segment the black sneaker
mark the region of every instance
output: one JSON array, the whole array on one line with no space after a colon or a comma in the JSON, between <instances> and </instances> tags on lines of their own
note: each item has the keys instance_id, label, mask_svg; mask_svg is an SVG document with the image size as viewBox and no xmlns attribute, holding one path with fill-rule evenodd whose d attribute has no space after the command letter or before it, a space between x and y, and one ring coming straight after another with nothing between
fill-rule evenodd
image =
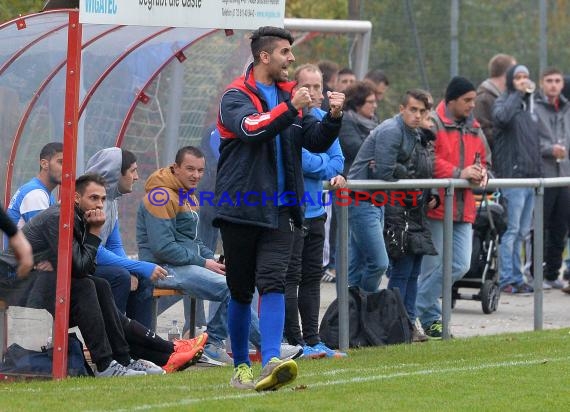
<instances>
[{"instance_id":1,"label":"black sneaker","mask_svg":"<svg viewBox=\"0 0 570 412\"><path fill-rule=\"evenodd\" d=\"M441 340L442 338L443 329L441 320L435 320L429 327L425 328L424 329L425 335L430 339L437 340Z\"/></svg>"}]
</instances>

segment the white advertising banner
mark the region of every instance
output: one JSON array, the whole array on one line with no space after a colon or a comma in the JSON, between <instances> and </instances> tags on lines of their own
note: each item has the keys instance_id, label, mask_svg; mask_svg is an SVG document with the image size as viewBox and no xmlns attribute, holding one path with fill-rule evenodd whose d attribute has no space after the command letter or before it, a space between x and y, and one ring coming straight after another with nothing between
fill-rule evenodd
<instances>
[{"instance_id":1,"label":"white advertising banner","mask_svg":"<svg viewBox=\"0 0 570 412\"><path fill-rule=\"evenodd\" d=\"M254 30L261 26L269 26L284 27L285 0L80 0L80 23L179 27L185 27Z\"/></svg>"}]
</instances>

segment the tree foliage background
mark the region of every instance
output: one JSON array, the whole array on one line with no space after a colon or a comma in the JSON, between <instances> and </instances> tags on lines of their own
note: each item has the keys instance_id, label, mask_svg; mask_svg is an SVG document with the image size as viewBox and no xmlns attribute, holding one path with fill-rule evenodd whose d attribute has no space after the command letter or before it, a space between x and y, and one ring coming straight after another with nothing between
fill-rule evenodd
<instances>
[{"instance_id":1,"label":"tree foliage background","mask_svg":"<svg viewBox=\"0 0 570 412\"><path fill-rule=\"evenodd\" d=\"M392 86L382 107L383 114L389 115L397 109L398 96L408 88L421 87L429 89L436 99L441 96L450 77L450 0L333 0L314 2L303 0L286 0L286 17L330 19L347 19L351 9L351 18L369 19L373 25L369 67L383 69L389 77ZM532 78L537 79L539 67L539 0L459 0L459 74L467 77L477 84L487 77L487 62L494 54L502 52L514 55L519 62L528 65ZM570 43L570 0L547 0L548 10L548 64L570 71L570 48L565 46ZM352 40L349 36L326 34L310 38L296 53L298 62L302 63L328 59L338 62L342 66L350 66L349 56ZM0 21L5 21L18 15L40 10L44 0L0 0Z\"/></svg>"},{"instance_id":2,"label":"tree foliage background","mask_svg":"<svg viewBox=\"0 0 570 412\"><path fill-rule=\"evenodd\" d=\"M369 67L384 69L392 84L386 99L381 106L383 117L391 114L397 110L399 97L405 90L415 87L429 88L436 100L441 97L450 78L451 33L450 20L451 0L339 0L327 2L308 2L301 0L287 0L287 17L330 18L336 12L335 18L348 18L349 5L359 10L359 18L372 21L373 27ZM539 0L459 0L458 40L459 44L459 73L478 84L488 76L487 63L494 54L501 52L511 54L520 62L528 66L534 79L538 79L539 65ZM570 0L547 0L547 45L548 65L554 65L570 73L570 49L566 46L570 41ZM327 35L312 43L312 51L303 51L306 60L330 59L338 62L341 66L348 65L348 48L351 42L334 36Z\"/></svg>"},{"instance_id":3,"label":"tree foliage background","mask_svg":"<svg viewBox=\"0 0 570 412\"><path fill-rule=\"evenodd\" d=\"M27 14L33 12L38 12L42 8L44 1L42 0L0 0L0 23L16 17L20 14Z\"/></svg>"}]
</instances>

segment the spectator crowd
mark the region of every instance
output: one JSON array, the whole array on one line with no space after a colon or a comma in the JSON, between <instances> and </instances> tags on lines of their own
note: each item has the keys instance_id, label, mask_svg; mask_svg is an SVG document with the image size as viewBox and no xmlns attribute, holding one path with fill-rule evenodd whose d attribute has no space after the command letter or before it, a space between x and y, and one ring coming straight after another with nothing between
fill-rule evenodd
<instances>
[{"instance_id":1,"label":"spectator crowd","mask_svg":"<svg viewBox=\"0 0 570 412\"><path fill-rule=\"evenodd\" d=\"M251 35L252 62L243 75L233 80L222 95L217 117L205 132L201 147L186 146L171 154L174 161L145 177L143 199L128 199L138 203L136 234L138 257L128 257L123 247L118 204L139 179L135 153L119 148L102 148L87 161L85 174L76 178L75 191L70 326L78 326L94 363L95 377L172 373L194 365L233 365L230 383L236 389L275 390L295 380L299 368L296 359L347 358L349 354L327 347L318 334L321 282L335 282L339 247L338 218L340 205L334 194L352 180L467 179L472 186L454 191L452 217L452 281L460 281L470 269L473 250L473 225L478 217L476 188L486 188L489 177L520 179L570 176L570 107L567 96L570 85L560 68L549 67L537 75L512 56L498 53L489 60L489 78L477 86L461 75L450 79L441 102L423 89L391 91L387 74L374 68L361 79L350 69L327 60L310 63L295 61L292 34L281 28L261 27ZM392 202L378 202L376 189L363 196L354 192L348 207L348 285L375 294L386 274L388 289L399 291L411 326L413 343L442 338L441 303L443 276L444 212L443 189L386 192ZM6 250L0 254L0 286L10 294L0 296L10 304L45 309L54 314L60 207L55 190L62 180L63 144L53 141L40 150L38 175L17 189L0 221L7 237ZM493 196L506 210L506 227L498 247L498 286L502 293L517 294L534 292L531 239L535 192L530 187L503 188ZM568 242L570 187L552 187L544 192L544 289L556 288L570 294L570 263L562 260ZM184 295L210 302L204 332L199 337L166 341L151 330L153 289L177 289ZM381 120L378 107L391 95L399 96L399 111ZM261 353L262 374L254 379L250 358L250 346ZM246 192L264 193L270 202L231 201ZM200 190L215 192L214 205L201 207L196 195ZM323 201L303 205L303 196ZM323 180L329 183L330 192L323 191Z\"/></svg>"}]
</instances>

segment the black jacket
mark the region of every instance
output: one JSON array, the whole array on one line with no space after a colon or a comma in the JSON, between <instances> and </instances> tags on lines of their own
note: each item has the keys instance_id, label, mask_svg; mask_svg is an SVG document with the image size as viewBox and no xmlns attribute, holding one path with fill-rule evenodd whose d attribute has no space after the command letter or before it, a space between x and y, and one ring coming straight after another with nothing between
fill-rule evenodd
<instances>
[{"instance_id":1,"label":"black jacket","mask_svg":"<svg viewBox=\"0 0 570 412\"><path fill-rule=\"evenodd\" d=\"M37 215L23 227L22 231L32 246L35 262L47 260L51 263L54 269L57 270L60 206L61 205L57 204L50 207ZM83 212L77 207L75 207L74 224L74 233L72 247L72 277L84 277L90 275L95 271L97 250L101 241L100 238L88 232L88 226L83 218ZM14 264L13 256L3 253L0 259L10 264Z\"/></svg>"},{"instance_id":2,"label":"black jacket","mask_svg":"<svg viewBox=\"0 0 570 412\"><path fill-rule=\"evenodd\" d=\"M496 100L493 109L493 115L495 130L495 139L493 151L494 167L497 177L504 178L534 178L542 176L542 162L540 144L541 135L546 133L543 123L534 111L534 95L527 93L523 93L513 88L513 73L517 65L507 71L507 91Z\"/></svg>"},{"instance_id":3,"label":"black jacket","mask_svg":"<svg viewBox=\"0 0 570 412\"><path fill-rule=\"evenodd\" d=\"M372 119L368 119L352 110L348 109L345 113L339 135L339 139L343 155L345 156L343 175L348 176L351 167L358 153L360 148L370 133L378 124L376 118Z\"/></svg>"},{"instance_id":4,"label":"black jacket","mask_svg":"<svg viewBox=\"0 0 570 412\"><path fill-rule=\"evenodd\" d=\"M570 150L570 103L564 95L560 95L555 105L549 101L542 92L535 93L536 113L538 117L544 125L545 129L545 133L541 134L540 139L542 158L543 177L566 177L570 176L570 161L568 157ZM566 156L559 161L555 159L552 150L554 144L562 144L566 149Z\"/></svg>"},{"instance_id":5,"label":"black jacket","mask_svg":"<svg viewBox=\"0 0 570 412\"><path fill-rule=\"evenodd\" d=\"M405 126L400 115L394 117L401 130L400 134L389 134L387 139L381 147L384 152L377 161L377 172L383 180L394 181L402 179L428 179L433 177L434 156L433 143L435 136L430 130L412 129ZM439 196L437 190L423 189L415 192L422 193L415 197L411 195L406 196L403 206L396 202L388 202L385 207L385 228L397 233L407 230L405 250L407 255L436 255L437 252L431 238L431 233L426 223L426 204L433 196L437 199L439 207Z\"/></svg>"},{"instance_id":6,"label":"black jacket","mask_svg":"<svg viewBox=\"0 0 570 412\"><path fill-rule=\"evenodd\" d=\"M221 139L216 185L216 217L213 222L216 227L223 221L272 228L278 228L278 206L271 201L261 202L249 201L249 205L238 199L246 192L256 192L255 200L260 200L262 194L269 197L277 191L276 137L279 133L280 138L285 178L285 191L293 194L291 212L296 226L301 226L304 216L304 212L301 201L304 190L303 175L301 166L302 146L312 152L318 153L326 151L338 135L342 119L333 119L327 113L321 122L309 114L302 115L289 103L294 82L277 83L278 93L278 105L270 111L261 92L257 89L251 65L245 75L235 80L227 89L221 99L218 123Z\"/></svg>"}]
</instances>

